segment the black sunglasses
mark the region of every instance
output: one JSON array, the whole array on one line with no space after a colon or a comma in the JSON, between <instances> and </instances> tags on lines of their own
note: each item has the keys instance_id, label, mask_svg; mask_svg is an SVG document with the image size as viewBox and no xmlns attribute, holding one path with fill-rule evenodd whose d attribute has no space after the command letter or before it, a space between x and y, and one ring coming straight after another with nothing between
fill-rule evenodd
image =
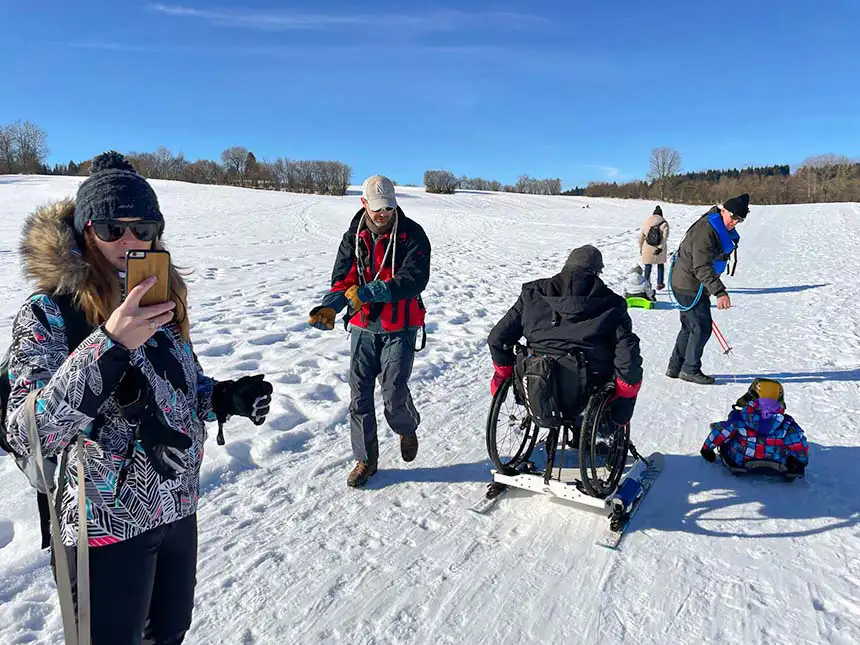
<instances>
[{"instance_id":1,"label":"black sunglasses","mask_svg":"<svg viewBox=\"0 0 860 645\"><path fill-rule=\"evenodd\" d=\"M151 221L138 221L128 222L117 220L99 220L97 221L90 221L89 224L98 238L106 242L117 242L125 233L125 231L130 229L133 235L140 241L153 241L158 238L162 231L162 223Z\"/></svg>"},{"instance_id":2,"label":"black sunglasses","mask_svg":"<svg viewBox=\"0 0 860 645\"><path fill-rule=\"evenodd\" d=\"M731 219L738 222L742 222L745 220L745 216L739 216L732 213L731 215Z\"/></svg>"}]
</instances>

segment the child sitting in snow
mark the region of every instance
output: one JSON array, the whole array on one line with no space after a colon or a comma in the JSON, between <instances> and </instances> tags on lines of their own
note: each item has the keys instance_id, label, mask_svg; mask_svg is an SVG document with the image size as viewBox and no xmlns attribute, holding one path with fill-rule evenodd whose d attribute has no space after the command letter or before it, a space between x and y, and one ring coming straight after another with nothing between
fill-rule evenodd
<instances>
[{"instance_id":1,"label":"child sitting in snow","mask_svg":"<svg viewBox=\"0 0 860 645\"><path fill-rule=\"evenodd\" d=\"M623 287L623 294L624 298L635 297L643 297L653 302L656 301L656 294L649 280L644 277L642 267L637 264L631 270Z\"/></svg>"},{"instance_id":2,"label":"child sitting in snow","mask_svg":"<svg viewBox=\"0 0 860 645\"><path fill-rule=\"evenodd\" d=\"M737 401L726 421L711 423L711 431L700 451L703 458L712 463L716 458L715 449L719 448L720 456L727 466L734 468L754 466L753 462L765 462L776 469L789 475L802 476L808 461L808 446L804 432L792 417L785 413L784 391L780 383L773 380L756 378L745 395Z\"/></svg>"}]
</instances>

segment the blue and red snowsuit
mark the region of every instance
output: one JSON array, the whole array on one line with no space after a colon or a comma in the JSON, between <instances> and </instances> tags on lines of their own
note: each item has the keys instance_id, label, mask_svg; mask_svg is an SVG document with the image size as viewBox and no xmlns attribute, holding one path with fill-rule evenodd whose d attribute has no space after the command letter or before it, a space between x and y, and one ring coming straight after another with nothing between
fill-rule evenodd
<instances>
[{"instance_id":1,"label":"blue and red snowsuit","mask_svg":"<svg viewBox=\"0 0 860 645\"><path fill-rule=\"evenodd\" d=\"M741 466L750 461L770 461L785 465L788 458L793 456L801 465L806 466L808 462L808 447L804 431L790 415L786 414L783 406L778 407L776 413L771 415L762 412L759 400L755 399L739 410L733 410L725 421L711 423L711 431L704 443L703 449L711 449L720 448L722 456L733 464Z\"/></svg>"}]
</instances>

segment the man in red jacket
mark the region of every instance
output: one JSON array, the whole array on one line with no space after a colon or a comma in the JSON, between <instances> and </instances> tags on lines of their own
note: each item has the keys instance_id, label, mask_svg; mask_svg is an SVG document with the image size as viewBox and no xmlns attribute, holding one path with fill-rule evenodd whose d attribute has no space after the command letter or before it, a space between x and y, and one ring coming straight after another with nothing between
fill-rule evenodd
<instances>
[{"instance_id":1,"label":"man in red jacket","mask_svg":"<svg viewBox=\"0 0 860 645\"><path fill-rule=\"evenodd\" d=\"M375 380L380 379L386 419L394 432L400 436L402 458L409 463L416 458L418 446L417 429L421 418L414 404L407 384L412 370L418 330L423 332L425 312L420 295L429 281L431 245L422 227L407 217L397 204L394 185L387 177L375 175L364 181L360 208L342 239L333 268L330 291L319 306L311 310L308 324L323 330L334 329L336 314L347 305L351 339L350 385L351 397L349 411L353 452L357 463L349 475L347 484L352 487L362 486L377 471L379 450L374 402Z\"/></svg>"}]
</instances>

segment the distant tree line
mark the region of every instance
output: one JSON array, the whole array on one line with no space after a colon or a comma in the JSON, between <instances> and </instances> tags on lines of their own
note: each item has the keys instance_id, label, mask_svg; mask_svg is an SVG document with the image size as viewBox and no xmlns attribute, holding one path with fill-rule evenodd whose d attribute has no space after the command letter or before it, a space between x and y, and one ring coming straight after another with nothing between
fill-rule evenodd
<instances>
[{"instance_id":1,"label":"distant tree line","mask_svg":"<svg viewBox=\"0 0 860 645\"><path fill-rule=\"evenodd\" d=\"M561 179L538 179L522 174L514 185L476 177L457 176L449 170L427 170L423 176L426 192L451 194L459 190L475 190L546 195L570 195L643 199L695 204L715 204L744 192L749 193L754 204L774 204L849 201L860 201L860 163L843 155L827 154L808 157L793 173L789 165L681 172L681 154L676 150L662 146L651 151L647 179L624 182L594 182L562 192ZM141 174L149 178L316 194L344 195L351 183L351 167L339 161L259 160L246 147L236 146L223 150L219 160L187 160L182 152L176 153L161 145L153 152L127 152L127 156ZM91 160L47 166L47 133L34 123L20 120L9 124L0 124L0 174L48 174L84 176L89 174Z\"/></svg>"},{"instance_id":2,"label":"distant tree line","mask_svg":"<svg viewBox=\"0 0 860 645\"><path fill-rule=\"evenodd\" d=\"M652 150L648 180L635 180L627 182L591 182L585 187L577 187L564 192L565 195L656 200L692 204L715 204L742 193L750 193L752 203L765 204L860 201L860 162L854 161L843 155L827 154L808 157L792 174L789 164L738 169L713 170L679 173L681 159L677 151L665 148ZM674 163L666 166L667 151L673 152Z\"/></svg>"},{"instance_id":3,"label":"distant tree line","mask_svg":"<svg viewBox=\"0 0 860 645\"><path fill-rule=\"evenodd\" d=\"M153 152L127 152L126 156L140 174L148 178L174 180L200 184L223 185L314 194L345 195L351 181L351 168L342 162L332 161L298 161L281 158L270 161L258 161L253 152L242 146L231 147L222 152L220 162L205 160L188 161L181 152L176 154L162 146ZM51 174L84 175L89 173L90 161L77 163L73 161L66 165L57 164Z\"/></svg>"},{"instance_id":4,"label":"distant tree line","mask_svg":"<svg viewBox=\"0 0 860 645\"><path fill-rule=\"evenodd\" d=\"M464 190L474 190L545 195L562 195L561 184L561 179L536 179L523 174L514 185L507 185L495 180L488 180L481 178L457 177L449 170L427 170L424 174L424 182L425 190L430 193L453 194L457 189Z\"/></svg>"}]
</instances>

